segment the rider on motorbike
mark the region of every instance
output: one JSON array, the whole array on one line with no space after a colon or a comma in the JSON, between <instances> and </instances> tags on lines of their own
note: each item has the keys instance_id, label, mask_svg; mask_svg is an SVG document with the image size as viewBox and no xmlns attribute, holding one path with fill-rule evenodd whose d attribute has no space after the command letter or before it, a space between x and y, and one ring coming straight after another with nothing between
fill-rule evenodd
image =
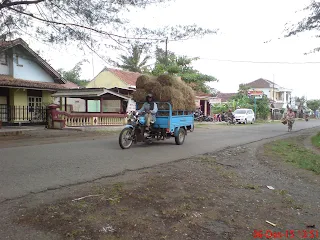
<instances>
[{"instance_id":1,"label":"rider on motorbike","mask_svg":"<svg viewBox=\"0 0 320 240\"><path fill-rule=\"evenodd\" d=\"M228 122L229 120L232 124L234 120L234 116L233 113L231 109L230 108L227 114L228 118Z\"/></svg>"},{"instance_id":2,"label":"rider on motorbike","mask_svg":"<svg viewBox=\"0 0 320 240\"><path fill-rule=\"evenodd\" d=\"M286 113L286 118L288 122L288 124L291 124L291 127L294 123L295 119L295 113L291 110L293 109L289 108L287 114Z\"/></svg>"},{"instance_id":3,"label":"rider on motorbike","mask_svg":"<svg viewBox=\"0 0 320 240\"><path fill-rule=\"evenodd\" d=\"M145 102L140 110L138 110L138 113L143 113L144 111L145 115L146 125L146 129L144 130L149 130L151 122L155 122L156 120L156 114L158 110L157 104L153 101L153 97L152 94L148 94L146 97L146 102Z\"/></svg>"}]
</instances>

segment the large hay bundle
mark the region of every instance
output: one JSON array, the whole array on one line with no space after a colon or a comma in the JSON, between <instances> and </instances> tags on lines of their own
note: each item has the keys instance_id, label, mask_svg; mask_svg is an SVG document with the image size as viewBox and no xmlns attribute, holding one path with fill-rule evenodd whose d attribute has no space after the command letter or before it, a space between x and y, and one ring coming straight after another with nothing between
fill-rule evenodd
<instances>
[{"instance_id":1,"label":"large hay bundle","mask_svg":"<svg viewBox=\"0 0 320 240\"><path fill-rule=\"evenodd\" d=\"M138 77L136 83L136 88L139 89L143 89L145 85L145 83L149 80L148 76L144 75L142 75Z\"/></svg>"},{"instance_id":2,"label":"large hay bundle","mask_svg":"<svg viewBox=\"0 0 320 240\"><path fill-rule=\"evenodd\" d=\"M170 102L173 110L184 110L185 106L184 101L184 97L182 93L178 90L172 87L167 86L163 86L161 90L160 101L165 102Z\"/></svg>"},{"instance_id":3,"label":"large hay bundle","mask_svg":"<svg viewBox=\"0 0 320 240\"><path fill-rule=\"evenodd\" d=\"M133 94L133 100L136 102L144 102L146 100L146 96L147 94L146 90L142 89L137 89Z\"/></svg>"},{"instance_id":4,"label":"large hay bundle","mask_svg":"<svg viewBox=\"0 0 320 240\"><path fill-rule=\"evenodd\" d=\"M157 79L158 82L163 86L173 86L177 88L179 88L181 84L183 84L185 83L177 78L177 77L166 74L162 74L164 75L160 75Z\"/></svg>"},{"instance_id":5,"label":"large hay bundle","mask_svg":"<svg viewBox=\"0 0 320 240\"><path fill-rule=\"evenodd\" d=\"M142 75L138 77L136 83L136 88L139 89L145 89L145 85L150 82L154 82L156 81L156 77L148 75Z\"/></svg>"},{"instance_id":6,"label":"large hay bundle","mask_svg":"<svg viewBox=\"0 0 320 240\"><path fill-rule=\"evenodd\" d=\"M153 96L155 100L156 101L160 101L160 99L161 91L159 91L162 87L160 83L156 81L150 81L145 84L144 91L145 89L147 93L151 93Z\"/></svg>"},{"instance_id":7,"label":"large hay bundle","mask_svg":"<svg viewBox=\"0 0 320 240\"><path fill-rule=\"evenodd\" d=\"M164 102L170 102L172 106L173 110L180 110L195 111L195 98L194 91L183 81L177 77L164 74L155 79L155 77L144 75L140 76L137 80L137 85L136 83L137 90L133 95L133 99L137 102L144 102L147 94L149 93L153 94L155 101ZM161 110L165 105L159 107Z\"/></svg>"},{"instance_id":8,"label":"large hay bundle","mask_svg":"<svg viewBox=\"0 0 320 240\"><path fill-rule=\"evenodd\" d=\"M190 87L185 84L186 85L182 85L182 89L181 87L180 90L182 93L184 97L185 105L185 110L190 111L195 111L196 107L195 100L194 90Z\"/></svg>"}]
</instances>

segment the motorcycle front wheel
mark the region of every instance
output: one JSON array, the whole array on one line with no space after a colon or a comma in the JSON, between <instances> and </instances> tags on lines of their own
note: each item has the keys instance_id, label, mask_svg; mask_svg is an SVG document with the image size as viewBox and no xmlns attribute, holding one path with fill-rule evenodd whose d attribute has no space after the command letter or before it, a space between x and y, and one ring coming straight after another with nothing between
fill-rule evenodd
<instances>
[{"instance_id":1,"label":"motorcycle front wheel","mask_svg":"<svg viewBox=\"0 0 320 240\"><path fill-rule=\"evenodd\" d=\"M133 140L133 129L129 128L126 128L122 130L119 136L119 144L122 149L128 149L132 146Z\"/></svg>"}]
</instances>

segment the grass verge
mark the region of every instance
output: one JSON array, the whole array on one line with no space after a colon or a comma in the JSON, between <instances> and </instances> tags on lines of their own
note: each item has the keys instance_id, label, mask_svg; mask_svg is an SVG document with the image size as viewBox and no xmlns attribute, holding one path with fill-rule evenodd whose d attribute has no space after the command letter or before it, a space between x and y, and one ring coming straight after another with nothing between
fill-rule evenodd
<instances>
[{"instance_id":1,"label":"grass verge","mask_svg":"<svg viewBox=\"0 0 320 240\"><path fill-rule=\"evenodd\" d=\"M290 138L292 139L287 139L275 141L265 145L265 153L270 156L274 158L280 159L293 164L300 168L312 171L317 174L320 174L320 157L316 154L309 150L299 144L299 139L295 138Z\"/></svg>"},{"instance_id":2,"label":"grass verge","mask_svg":"<svg viewBox=\"0 0 320 240\"><path fill-rule=\"evenodd\" d=\"M318 148L320 149L320 132L318 132L318 134L314 136L313 136L311 140L313 145Z\"/></svg>"}]
</instances>

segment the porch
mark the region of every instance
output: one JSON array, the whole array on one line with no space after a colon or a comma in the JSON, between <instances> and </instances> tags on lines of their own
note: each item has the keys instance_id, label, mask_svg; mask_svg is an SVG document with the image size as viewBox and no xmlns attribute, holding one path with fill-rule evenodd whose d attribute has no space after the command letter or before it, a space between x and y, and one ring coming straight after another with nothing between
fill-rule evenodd
<instances>
[{"instance_id":1,"label":"porch","mask_svg":"<svg viewBox=\"0 0 320 240\"><path fill-rule=\"evenodd\" d=\"M71 89L58 91L51 96L60 99L60 106L50 106L49 120L48 125L53 128L77 127L96 126L120 126L125 124L127 120L126 108L127 104L130 99L129 97L104 88L90 88L86 89ZM68 100L73 98L84 99L84 112L76 112L72 110L72 107L68 108Z\"/></svg>"},{"instance_id":2,"label":"porch","mask_svg":"<svg viewBox=\"0 0 320 240\"><path fill-rule=\"evenodd\" d=\"M45 124L47 119L47 110L46 106L50 104L51 100L51 94L54 90L45 90L20 88L0 87L0 121L4 125L28 124L32 123L37 124Z\"/></svg>"}]
</instances>

